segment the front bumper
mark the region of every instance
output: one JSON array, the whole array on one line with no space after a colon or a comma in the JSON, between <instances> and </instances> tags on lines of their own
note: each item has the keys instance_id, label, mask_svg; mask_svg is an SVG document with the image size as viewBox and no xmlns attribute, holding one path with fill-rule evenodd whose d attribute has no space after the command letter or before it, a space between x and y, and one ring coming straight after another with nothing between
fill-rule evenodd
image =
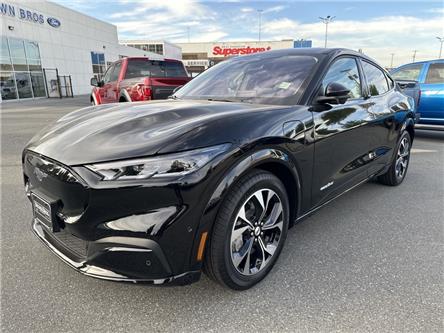
<instances>
[{"instance_id":1,"label":"front bumper","mask_svg":"<svg viewBox=\"0 0 444 333\"><path fill-rule=\"evenodd\" d=\"M40 155L26 151L23 160L25 188L34 206L34 197L38 197L50 207L51 222L41 222L38 215L32 226L34 232L58 257L81 273L98 278L119 281L186 284L198 280L202 266L202 258L198 256L199 244L202 235L208 232L216 210L216 205L207 214L206 209L208 202L201 198L210 197L218 178L208 177L208 170L215 170L210 165L178 183L152 181L128 186L104 186L95 183L90 178L90 172L78 167L70 167Z\"/></svg>"},{"instance_id":2,"label":"front bumper","mask_svg":"<svg viewBox=\"0 0 444 333\"><path fill-rule=\"evenodd\" d=\"M114 281L138 282L154 284L169 284L184 285L199 281L201 271L191 271L176 275L172 275L171 270L162 251L157 243L148 239L142 241L128 237L111 237L92 242L83 241L71 235L63 233L59 234L53 233L37 221L33 219L32 228L35 235L55 254L63 261L78 272L91 277ZM150 275L154 278L145 278Z\"/></svg>"}]
</instances>

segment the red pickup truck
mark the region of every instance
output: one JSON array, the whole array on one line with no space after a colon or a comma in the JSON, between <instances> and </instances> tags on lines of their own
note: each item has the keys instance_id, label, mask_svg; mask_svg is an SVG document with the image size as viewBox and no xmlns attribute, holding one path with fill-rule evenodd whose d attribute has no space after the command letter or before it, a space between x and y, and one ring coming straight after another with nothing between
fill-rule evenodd
<instances>
[{"instance_id":1,"label":"red pickup truck","mask_svg":"<svg viewBox=\"0 0 444 333\"><path fill-rule=\"evenodd\" d=\"M94 77L90 80L93 87L90 100L93 105L108 103L142 101L161 99L165 99L173 93L174 89L186 83L191 80L182 62L177 60L168 59L160 60L154 60L144 57L128 57L115 62L109 67L103 76L102 81Z\"/></svg>"}]
</instances>

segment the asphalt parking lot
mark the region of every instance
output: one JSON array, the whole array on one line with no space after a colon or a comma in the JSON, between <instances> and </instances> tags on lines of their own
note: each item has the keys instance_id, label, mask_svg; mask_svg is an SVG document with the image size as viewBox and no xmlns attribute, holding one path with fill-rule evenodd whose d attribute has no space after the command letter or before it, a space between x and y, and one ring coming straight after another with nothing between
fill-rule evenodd
<instances>
[{"instance_id":1,"label":"asphalt parking lot","mask_svg":"<svg viewBox=\"0 0 444 333\"><path fill-rule=\"evenodd\" d=\"M183 287L159 287L102 281L78 274L49 252L30 231L31 207L23 189L20 157L22 149L35 132L67 112L89 104L87 96L71 99L8 103L1 105L1 315L2 331L7 332L213 332L430 332L443 332L444 304L444 132L418 131L406 180L400 187L387 187L374 183L368 183L346 194L290 230L282 255L268 278L250 290L243 292L225 290L204 277L196 284Z\"/></svg>"}]
</instances>

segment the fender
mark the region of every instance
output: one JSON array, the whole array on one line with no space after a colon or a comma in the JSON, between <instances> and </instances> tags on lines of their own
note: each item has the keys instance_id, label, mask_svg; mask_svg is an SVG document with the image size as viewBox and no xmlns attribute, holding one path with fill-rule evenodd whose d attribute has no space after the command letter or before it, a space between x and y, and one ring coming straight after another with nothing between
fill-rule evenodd
<instances>
[{"instance_id":1,"label":"fender","mask_svg":"<svg viewBox=\"0 0 444 333\"><path fill-rule=\"evenodd\" d=\"M127 90L125 89L121 89L119 97L119 101L121 97L124 97L125 98L127 102L132 102L131 98Z\"/></svg>"},{"instance_id":2,"label":"fender","mask_svg":"<svg viewBox=\"0 0 444 333\"><path fill-rule=\"evenodd\" d=\"M290 223L294 222L300 214L301 200L301 185L299 173L296 165L288 153L282 150L274 148L266 148L253 152L239 161L226 172L208 202L203 215L200 221L199 226L194 239L190 265L191 269L201 269L202 263L195 260L198 249L201 234L206 231L210 234L219 208L228 191L235 182L247 172L252 169L271 162L278 163L286 167L293 177L296 185L296 202L290 202L290 205L294 205L295 215Z\"/></svg>"},{"instance_id":3,"label":"fender","mask_svg":"<svg viewBox=\"0 0 444 333\"><path fill-rule=\"evenodd\" d=\"M211 197L205 210L204 215L215 205L221 201L229 188L244 174L248 171L265 163L274 162L284 165L292 174L296 183L297 189L297 199L298 197L297 210L300 206L300 197L301 189L299 175L296 166L289 155L285 151L269 148L271 149L263 149L255 152L241 160L226 173L223 179L219 184Z\"/></svg>"}]
</instances>

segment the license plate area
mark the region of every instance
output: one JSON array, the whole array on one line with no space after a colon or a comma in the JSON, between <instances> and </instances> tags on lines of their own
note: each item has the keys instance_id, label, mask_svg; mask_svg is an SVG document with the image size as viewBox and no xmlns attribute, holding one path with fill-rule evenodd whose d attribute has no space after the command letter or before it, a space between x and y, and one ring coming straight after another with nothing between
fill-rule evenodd
<instances>
[{"instance_id":1,"label":"license plate area","mask_svg":"<svg viewBox=\"0 0 444 333\"><path fill-rule=\"evenodd\" d=\"M59 231L55 222L55 218L54 213L55 212L54 205L50 201L45 199L39 195L34 194L36 193L31 193L31 198L33 210L34 219L38 222L44 227L53 232Z\"/></svg>"}]
</instances>

